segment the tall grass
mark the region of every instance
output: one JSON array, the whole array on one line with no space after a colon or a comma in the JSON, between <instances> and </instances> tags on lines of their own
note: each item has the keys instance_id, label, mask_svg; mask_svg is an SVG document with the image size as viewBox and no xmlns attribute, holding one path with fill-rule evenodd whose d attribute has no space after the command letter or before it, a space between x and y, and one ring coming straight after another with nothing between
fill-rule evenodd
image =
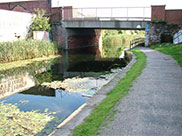
<instances>
[{"instance_id":1,"label":"tall grass","mask_svg":"<svg viewBox=\"0 0 182 136\"><path fill-rule=\"evenodd\" d=\"M10 62L14 61L23 60L29 59L42 57L47 56L54 55L58 53L58 45L52 42L43 40L44 41L36 40L17 40L19 41L8 42L4 42L0 43L0 63Z\"/></svg>"}]
</instances>

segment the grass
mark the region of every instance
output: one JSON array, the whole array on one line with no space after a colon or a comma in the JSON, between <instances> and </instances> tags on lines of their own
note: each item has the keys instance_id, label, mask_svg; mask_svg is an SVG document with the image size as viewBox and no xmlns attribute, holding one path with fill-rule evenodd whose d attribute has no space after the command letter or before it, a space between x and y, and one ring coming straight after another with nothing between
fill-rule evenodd
<instances>
[{"instance_id":1,"label":"grass","mask_svg":"<svg viewBox=\"0 0 182 136\"><path fill-rule=\"evenodd\" d=\"M173 44L168 44L165 43L161 44L157 44L150 47L151 48L159 51L165 54L170 55L176 60L181 67L182 67L182 46L177 46Z\"/></svg>"},{"instance_id":2,"label":"grass","mask_svg":"<svg viewBox=\"0 0 182 136\"><path fill-rule=\"evenodd\" d=\"M146 56L140 51L135 49L133 50L132 50L135 54L137 58L137 60L135 64L133 66L127 73L125 77L121 79L117 85L109 92L107 97L97 106L95 108L92 112L84 121L84 123L76 127L74 130L73 136L91 136L96 134L99 128L102 124L109 114L111 110L119 100L127 94L129 90L132 85L133 81L140 75L142 71L145 66L146 62Z\"/></svg>"},{"instance_id":3,"label":"grass","mask_svg":"<svg viewBox=\"0 0 182 136\"><path fill-rule=\"evenodd\" d=\"M7 42L1 42L0 45L0 63L5 63L14 61L30 59L34 58L38 58L46 56L54 55L58 54L58 45L52 42L43 40L44 41L36 40L17 40L19 41Z\"/></svg>"}]
</instances>

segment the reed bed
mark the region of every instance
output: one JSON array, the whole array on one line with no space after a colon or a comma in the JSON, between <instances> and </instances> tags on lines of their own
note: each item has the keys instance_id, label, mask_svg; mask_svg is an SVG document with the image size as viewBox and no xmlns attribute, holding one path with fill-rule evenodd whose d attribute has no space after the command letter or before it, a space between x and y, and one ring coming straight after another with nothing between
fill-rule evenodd
<instances>
[{"instance_id":1,"label":"reed bed","mask_svg":"<svg viewBox=\"0 0 182 136\"><path fill-rule=\"evenodd\" d=\"M29 59L38 58L46 56L54 55L58 54L58 45L52 42L44 40L40 41L41 40L17 40L19 41L7 42L1 42L0 45L0 63L12 62L13 61L24 60Z\"/></svg>"}]
</instances>

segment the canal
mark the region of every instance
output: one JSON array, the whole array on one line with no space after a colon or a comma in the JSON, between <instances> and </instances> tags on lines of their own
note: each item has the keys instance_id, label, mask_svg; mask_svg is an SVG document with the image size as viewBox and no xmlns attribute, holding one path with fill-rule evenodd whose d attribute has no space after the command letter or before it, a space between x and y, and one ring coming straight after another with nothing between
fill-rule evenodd
<instances>
[{"instance_id":1,"label":"canal","mask_svg":"<svg viewBox=\"0 0 182 136\"><path fill-rule=\"evenodd\" d=\"M0 109L1 107L0 116L1 120L0 125L0 134L3 135L9 134L10 135L22 136L25 135L30 136L35 135L40 136L49 134L65 119L78 108L83 104L87 102L99 89L113 79L116 74L122 71L122 67L126 66L127 62L123 59L115 58L103 58L98 54L93 54L86 50L74 50L62 52L62 56L60 57L44 61L39 61L29 64L25 66L15 68L4 71L0 71Z\"/></svg>"}]
</instances>

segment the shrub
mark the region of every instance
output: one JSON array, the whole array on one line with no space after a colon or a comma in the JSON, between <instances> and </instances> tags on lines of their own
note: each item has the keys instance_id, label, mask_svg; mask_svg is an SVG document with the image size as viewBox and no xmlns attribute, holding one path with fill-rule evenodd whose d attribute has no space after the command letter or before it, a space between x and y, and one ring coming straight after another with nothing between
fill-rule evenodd
<instances>
[{"instance_id":1,"label":"shrub","mask_svg":"<svg viewBox=\"0 0 182 136\"><path fill-rule=\"evenodd\" d=\"M8 42L4 42L0 43L0 63L10 62L14 61L30 59L35 58L52 55L56 55L58 52L58 45L52 42L43 40L44 41L36 40L18 40L20 41Z\"/></svg>"},{"instance_id":2,"label":"shrub","mask_svg":"<svg viewBox=\"0 0 182 136\"><path fill-rule=\"evenodd\" d=\"M33 21L31 27L32 31L50 31L51 28L49 22L49 18L45 17L45 10L35 9L37 15L34 17L33 16Z\"/></svg>"}]
</instances>

